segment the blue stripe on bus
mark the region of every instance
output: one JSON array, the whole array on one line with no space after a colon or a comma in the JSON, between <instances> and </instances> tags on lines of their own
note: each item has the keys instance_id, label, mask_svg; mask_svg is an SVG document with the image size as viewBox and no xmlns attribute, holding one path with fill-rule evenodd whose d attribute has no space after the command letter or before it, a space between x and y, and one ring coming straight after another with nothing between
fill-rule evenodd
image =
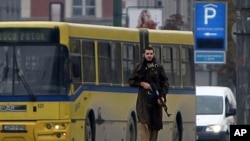
<instances>
[{"instance_id":1,"label":"blue stripe on bus","mask_svg":"<svg viewBox=\"0 0 250 141\"><path fill-rule=\"evenodd\" d=\"M137 88L125 87L116 86L112 86L88 85L83 85L77 89L74 95L69 95L71 96L65 95L43 95L35 96L35 101L75 101L80 95L83 91L90 91L109 92L120 92L117 94L121 93L136 94L137 94ZM25 102L31 101L31 97L29 96L0 96L0 102ZM191 95L195 94L195 89L171 89L170 88L169 93L174 94L191 94Z\"/></svg>"}]
</instances>

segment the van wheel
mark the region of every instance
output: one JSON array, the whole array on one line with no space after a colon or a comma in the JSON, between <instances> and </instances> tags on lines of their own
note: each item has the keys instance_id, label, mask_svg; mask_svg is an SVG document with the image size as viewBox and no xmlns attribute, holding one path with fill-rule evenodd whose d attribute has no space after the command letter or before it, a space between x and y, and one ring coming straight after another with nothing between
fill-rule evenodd
<instances>
[{"instance_id":1,"label":"van wheel","mask_svg":"<svg viewBox=\"0 0 250 141\"><path fill-rule=\"evenodd\" d=\"M126 141L136 141L137 135L136 123L133 117L131 116L130 116L127 127L126 136Z\"/></svg>"},{"instance_id":2,"label":"van wheel","mask_svg":"<svg viewBox=\"0 0 250 141\"><path fill-rule=\"evenodd\" d=\"M173 126L172 139L172 141L180 141L180 140L179 137L180 139L180 134L178 128L178 124L176 120Z\"/></svg>"},{"instance_id":3,"label":"van wheel","mask_svg":"<svg viewBox=\"0 0 250 141\"><path fill-rule=\"evenodd\" d=\"M85 126L85 140L88 141L94 141L95 139L95 137L94 124L91 117L89 116L87 116Z\"/></svg>"}]
</instances>

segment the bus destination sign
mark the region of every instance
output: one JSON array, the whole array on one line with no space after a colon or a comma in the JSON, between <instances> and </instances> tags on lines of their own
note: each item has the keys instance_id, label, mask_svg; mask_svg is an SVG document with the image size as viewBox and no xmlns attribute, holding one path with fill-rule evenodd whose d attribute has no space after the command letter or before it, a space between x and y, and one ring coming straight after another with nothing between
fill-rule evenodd
<instances>
[{"instance_id":1,"label":"bus destination sign","mask_svg":"<svg viewBox=\"0 0 250 141\"><path fill-rule=\"evenodd\" d=\"M0 28L0 44L5 43L18 43L16 42L23 43L58 43L59 41L59 33L58 29L39 28Z\"/></svg>"}]
</instances>

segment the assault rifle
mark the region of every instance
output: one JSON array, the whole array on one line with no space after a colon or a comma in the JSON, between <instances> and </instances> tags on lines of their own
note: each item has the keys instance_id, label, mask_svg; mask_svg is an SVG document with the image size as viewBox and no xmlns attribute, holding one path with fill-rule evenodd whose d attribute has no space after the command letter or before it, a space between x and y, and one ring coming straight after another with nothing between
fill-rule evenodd
<instances>
[{"instance_id":1,"label":"assault rifle","mask_svg":"<svg viewBox=\"0 0 250 141\"><path fill-rule=\"evenodd\" d=\"M160 100L163 105L162 106L168 117L169 117L173 114L168 113L168 108L166 104L162 99L160 96L159 91L157 89L156 85L152 83L150 84L152 89L152 93L158 98L156 99L160 99Z\"/></svg>"}]
</instances>

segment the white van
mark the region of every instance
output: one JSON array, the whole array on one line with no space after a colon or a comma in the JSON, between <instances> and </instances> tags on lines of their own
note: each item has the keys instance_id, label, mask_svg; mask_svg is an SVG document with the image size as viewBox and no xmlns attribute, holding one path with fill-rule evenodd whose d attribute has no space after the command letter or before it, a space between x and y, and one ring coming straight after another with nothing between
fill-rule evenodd
<instances>
[{"instance_id":1,"label":"white van","mask_svg":"<svg viewBox=\"0 0 250 141\"><path fill-rule=\"evenodd\" d=\"M236 102L235 97L233 93L230 88L226 87L212 86L197 86L196 89L196 99L197 103L196 116L196 128L197 138L196 140L200 141L204 140L209 141L207 140L216 141L229 141L230 135L230 125L232 124L236 124L236 118L235 120L236 110Z\"/></svg>"}]
</instances>

